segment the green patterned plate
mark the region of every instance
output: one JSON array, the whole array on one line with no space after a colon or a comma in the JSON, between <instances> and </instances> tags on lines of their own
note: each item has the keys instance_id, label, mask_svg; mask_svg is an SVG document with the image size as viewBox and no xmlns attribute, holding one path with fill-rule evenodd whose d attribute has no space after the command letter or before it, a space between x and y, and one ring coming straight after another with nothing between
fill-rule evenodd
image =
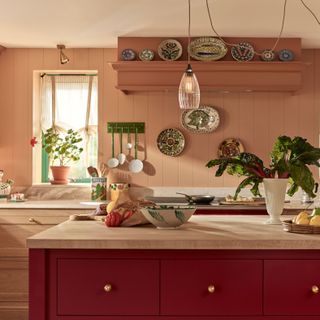
<instances>
[{"instance_id":1,"label":"green patterned plate","mask_svg":"<svg viewBox=\"0 0 320 320\"><path fill-rule=\"evenodd\" d=\"M178 156L183 150L185 146L185 139L181 131L177 129L171 128L162 131L159 135L157 139L157 145L159 150L164 154L170 156Z\"/></svg>"},{"instance_id":2,"label":"green patterned plate","mask_svg":"<svg viewBox=\"0 0 320 320\"><path fill-rule=\"evenodd\" d=\"M197 109L189 110L184 110L181 115L181 122L183 127L189 131L196 133L209 133L215 130L219 126L220 120L219 114L216 109L210 106L201 106Z\"/></svg>"}]
</instances>

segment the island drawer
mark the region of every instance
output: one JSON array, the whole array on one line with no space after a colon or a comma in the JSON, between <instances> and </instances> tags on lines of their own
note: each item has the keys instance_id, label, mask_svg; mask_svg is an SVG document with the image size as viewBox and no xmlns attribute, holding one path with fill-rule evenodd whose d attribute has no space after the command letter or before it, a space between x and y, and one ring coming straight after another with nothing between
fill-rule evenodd
<instances>
[{"instance_id":1,"label":"island drawer","mask_svg":"<svg viewBox=\"0 0 320 320\"><path fill-rule=\"evenodd\" d=\"M57 315L88 315L92 316L113 315L154 315L159 313L159 262L155 260L98 259L58 259L57 264L57 289L58 293L57 300Z\"/></svg>"},{"instance_id":2,"label":"island drawer","mask_svg":"<svg viewBox=\"0 0 320 320\"><path fill-rule=\"evenodd\" d=\"M255 315L262 314L262 290L263 266L261 260L165 260L161 262L161 304L160 309L162 315L196 315L200 316L211 315Z\"/></svg>"},{"instance_id":3,"label":"island drawer","mask_svg":"<svg viewBox=\"0 0 320 320\"><path fill-rule=\"evenodd\" d=\"M270 315L320 315L320 260L266 260L264 263L264 306L265 314Z\"/></svg>"}]
</instances>

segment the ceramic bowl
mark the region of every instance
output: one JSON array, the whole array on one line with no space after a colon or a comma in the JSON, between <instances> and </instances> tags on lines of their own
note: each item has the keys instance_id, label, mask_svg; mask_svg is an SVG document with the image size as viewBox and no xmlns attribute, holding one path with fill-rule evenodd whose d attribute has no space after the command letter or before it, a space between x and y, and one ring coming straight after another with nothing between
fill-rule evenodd
<instances>
[{"instance_id":1,"label":"ceramic bowl","mask_svg":"<svg viewBox=\"0 0 320 320\"><path fill-rule=\"evenodd\" d=\"M196 210L196 206L169 206L161 205L159 206L154 206L141 208L142 213L147 220L155 226L160 229L174 229L178 227L187 222Z\"/></svg>"}]
</instances>

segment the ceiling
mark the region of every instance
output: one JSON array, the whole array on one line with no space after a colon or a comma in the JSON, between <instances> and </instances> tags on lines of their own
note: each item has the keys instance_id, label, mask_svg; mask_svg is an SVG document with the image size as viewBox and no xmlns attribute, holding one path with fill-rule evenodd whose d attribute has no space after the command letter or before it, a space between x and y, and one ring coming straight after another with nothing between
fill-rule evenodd
<instances>
[{"instance_id":1,"label":"ceiling","mask_svg":"<svg viewBox=\"0 0 320 320\"><path fill-rule=\"evenodd\" d=\"M168 37L187 36L187 0L27 0L0 0L1 7L0 14L0 44L6 47L53 48L59 43L64 44L69 48L94 47L116 47L118 36L163 36ZM215 27L222 36L259 37L276 37L279 33L282 15L283 0L209 0ZM302 5L299 0L287 0L287 15L283 37L300 37L304 48L320 48L320 27L309 12ZM191 32L193 36L214 35L210 28L206 10L205 0L191 0L192 10L192 19ZM317 15L320 20L320 0L304 0Z\"/></svg>"}]
</instances>

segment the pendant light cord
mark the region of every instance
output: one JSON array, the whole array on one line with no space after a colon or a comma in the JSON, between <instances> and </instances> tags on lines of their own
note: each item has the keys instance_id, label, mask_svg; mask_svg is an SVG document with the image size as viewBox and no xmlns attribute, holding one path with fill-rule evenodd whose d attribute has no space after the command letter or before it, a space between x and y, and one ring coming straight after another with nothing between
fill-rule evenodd
<instances>
[{"instance_id":1,"label":"pendant light cord","mask_svg":"<svg viewBox=\"0 0 320 320\"><path fill-rule=\"evenodd\" d=\"M188 45L187 52L188 64L188 68L190 64L190 53L189 51L190 45L191 31L190 33L191 27L191 0L188 0Z\"/></svg>"},{"instance_id":2,"label":"pendant light cord","mask_svg":"<svg viewBox=\"0 0 320 320\"><path fill-rule=\"evenodd\" d=\"M211 27L211 28L215 34L225 45L229 46L240 47L240 45L235 43L230 43L223 40L219 33L218 33L214 27L213 21L209 4L208 0L206 0L206 3L207 11ZM283 6L283 10L281 23L281 27L277 38L274 44L270 50L268 51L274 51L278 44L280 40L284 30L286 14L287 0L284 0ZM254 50L250 49L255 55L262 56L262 54L257 52L253 49ZM306 6L312 13L315 16L311 10ZM304 5L303 0L300 0Z\"/></svg>"},{"instance_id":3,"label":"pendant light cord","mask_svg":"<svg viewBox=\"0 0 320 320\"><path fill-rule=\"evenodd\" d=\"M208 0L206 0L206 3L207 11L211 27L211 28L215 34L225 45L230 46L240 47L239 44L231 43L229 43L222 39L222 38L215 28L214 29L213 21L209 4ZM277 38L271 50L269 51L274 51L278 44L282 36L285 24L286 14L287 0L284 0L283 7L283 12L282 17L281 26L278 37ZM306 8L316 21L318 25L320 25L320 21L319 19L313 10L306 4L304 0L300 0L301 4ZM261 56L263 55L259 53L254 50L251 50L256 55Z\"/></svg>"},{"instance_id":4,"label":"pendant light cord","mask_svg":"<svg viewBox=\"0 0 320 320\"><path fill-rule=\"evenodd\" d=\"M305 0L300 0L300 1L302 4L309 12L314 18L316 21L319 26L320 24L320 22L317 16L316 15L311 9L304 1Z\"/></svg>"}]
</instances>

